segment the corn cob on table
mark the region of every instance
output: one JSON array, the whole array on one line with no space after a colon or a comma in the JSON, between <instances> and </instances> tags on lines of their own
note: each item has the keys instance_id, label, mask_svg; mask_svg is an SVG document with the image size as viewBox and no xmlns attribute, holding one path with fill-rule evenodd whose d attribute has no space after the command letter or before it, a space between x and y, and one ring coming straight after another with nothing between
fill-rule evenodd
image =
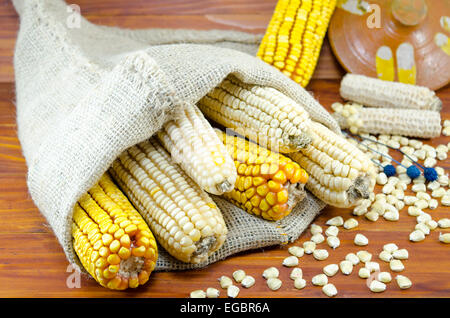
<instances>
[{"instance_id":1,"label":"corn cob on table","mask_svg":"<svg viewBox=\"0 0 450 318\"><path fill-rule=\"evenodd\" d=\"M450 278L448 270L450 263L448 249L437 241L438 231L432 232L425 241L418 243L408 242L407 237L416 222L403 212L398 222L379 221L375 224L362 217L356 217L360 225L354 230L340 230L340 247L335 250L322 243L323 248L328 250L330 255L326 261L318 261L312 257L300 257L300 266L309 286L302 290L295 289L289 277L291 269L281 266L283 259L289 255L287 249L291 246L300 246L312 237L308 229L297 242L286 246L269 248L262 252L258 251L240 254L198 271L159 273L153 273L148 283L141 287L123 292L115 292L99 286L96 281L85 276L81 277L81 288L69 288L66 281L71 273L64 255L50 229L42 225L46 223L27 194L25 179L26 168L15 132L14 106L11 102L13 95L12 73L9 66L0 70L0 119L0 185L0 210L5 221L0 224L0 267L0 297L44 296L81 297L188 297L192 290L214 287L220 289L222 297L226 296L226 291L222 291L216 279L223 275L231 276L235 270L240 269L256 278L256 284L250 289L241 288L240 297L326 297L320 287L312 287L310 283L312 277L321 272L323 266L329 263L339 263L348 253L364 249L372 253L374 258L378 258L378 253L386 242L395 242L402 248L407 248L410 253L409 259L404 262L406 268L404 272L414 282L411 289L402 291L392 282L385 293L375 294L370 292L364 282L354 273L348 277L340 274L330 279L339 290L338 296L355 297L431 297L448 296ZM161 17L154 19L133 18L108 22L113 14L108 8L90 19L123 26L150 27L164 20L167 27L181 27L191 22L199 28L226 27L223 23L241 26L259 26L254 32L263 32L275 6L275 1L251 1L236 8L226 0L220 4L229 9L232 15L225 18L212 15L213 19L204 19L203 15L217 10L207 6L193 10L191 18L168 19ZM323 54L314 78L308 87L329 111L332 103L340 100L338 87L343 71L333 66L336 62L330 54ZM277 292L270 291L261 275L264 270L272 265L278 267L283 285ZM326 229L325 222L335 216L343 216L345 220L351 217L351 209L327 207L314 222ZM450 88L446 87L436 93L443 101L442 119L450 119ZM356 233L362 233L370 239L370 246L358 248L352 243ZM173 15L177 6L165 0L157 14L163 12ZM96 4L80 1L80 6L93 14L100 12ZM432 212L436 218L448 217L448 208L440 207ZM447 137L442 136L426 142L435 146L449 141ZM16 19L11 8L11 15L2 20L14 24ZM438 164L446 169L450 168L450 161L446 159ZM7 27L7 37L14 38L14 31ZM140 9L127 3L127 12ZM384 262L378 260L383 270L390 270ZM145 8L147 14L154 14L151 8ZM325 53L330 51L325 42ZM260 16L257 12L263 13L264 22ZM380 187L376 185L376 191L380 192ZM433 262L438 257L440 262ZM100 2L110 3L106 0Z\"/></svg>"}]
</instances>

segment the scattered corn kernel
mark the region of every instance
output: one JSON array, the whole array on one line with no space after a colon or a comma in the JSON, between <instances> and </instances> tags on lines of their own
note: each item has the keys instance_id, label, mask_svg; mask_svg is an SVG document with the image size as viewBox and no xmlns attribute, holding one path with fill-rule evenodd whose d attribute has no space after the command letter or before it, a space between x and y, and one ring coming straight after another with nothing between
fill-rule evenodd
<instances>
[{"instance_id":1,"label":"scattered corn kernel","mask_svg":"<svg viewBox=\"0 0 450 318\"><path fill-rule=\"evenodd\" d=\"M294 280L298 278L302 278L303 277L303 273L301 268L295 267L297 268L293 268L291 272L290 277L293 281Z\"/></svg>"},{"instance_id":2,"label":"scattered corn kernel","mask_svg":"<svg viewBox=\"0 0 450 318\"><path fill-rule=\"evenodd\" d=\"M295 256L290 256L288 257L287 257L283 260L282 265L288 267L293 267L298 265L299 263L299 261L297 257Z\"/></svg>"},{"instance_id":3,"label":"scattered corn kernel","mask_svg":"<svg viewBox=\"0 0 450 318\"><path fill-rule=\"evenodd\" d=\"M329 297L334 297L338 292L336 288L333 284L329 283L322 287L322 289L323 293Z\"/></svg>"},{"instance_id":4,"label":"scattered corn kernel","mask_svg":"<svg viewBox=\"0 0 450 318\"><path fill-rule=\"evenodd\" d=\"M398 250L393 252L393 254L392 254L395 259L404 260L408 259L409 255L408 251L405 249L400 249Z\"/></svg>"},{"instance_id":5,"label":"scattered corn kernel","mask_svg":"<svg viewBox=\"0 0 450 318\"><path fill-rule=\"evenodd\" d=\"M379 258L384 261L386 262L390 262L393 258L392 254L389 252L384 250L379 254Z\"/></svg>"},{"instance_id":6,"label":"scattered corn kernel","mask_svg":"<svg viewBox=\"0 0 450 318\"><path fill-rule=\"evenodd\" d=\"M408 277L401 275L397 275L395 278L400 289L407 289L411 287L412 286L412 282L411 281Z\"/></svg>"},{"instance_id":7,"label":"scattered corn kernel","mask_svg":"<svg viewBox=\"0 0 450 318\"><path fill-rule=\"evenodd\" d=\"M303 243L304 253L308 254L312 254L316 248L316 243L315 243L311 241L307 241Z\"/></svg>"},{"instance_id":8,"label":"scattered corn kernel","mask_svg":"<svg viewBox=\"0 0 450 318\"><path fill-rule=\"evenodd\" d=\"M372 254L366 251L358 251L356 254L360 260L361 262L365 263L370 262L372 258Z\"/></svg>"},{"instance_id":9,"label":"scattered corn kernel","mask_svg":"<svg viewBox=\"0 0 450 318\"><path fill-rule=\"evenodd\" d=\"M249 275L247 275L242 279L241 284L244 288L248 288L252 287L255 283L255 278Z\"/></svg>"},{"instance_id":10,"label":"scattered corn kernel","mask_svg":"<svg viewBox=\"0 0 450 318\"><path fill-rule=\"evenodd\" d=\"M437 222L439 227L442 228L450 228L450 219L448 218L445 218L441 219Z\"/></svg>"},{"instance_id":11,"label":"scattered corn kernel","mask_svg":"<svg viewBox=\"0 0 450 318\"><path fill-rule=\"evenodd\" d=\"M206 293L206 297L209 298L218 298L220 294L220 291L218 289L214 288L207 288Z\"/></svg>"},{"instance_id":12,"label":"scattered corn kernel","mask_svg":"<svg viewBox=\"0 0 450 318\"><path fill-rule=\"evenodd\" d=\"M219 283L221 287L221 288L225 289L232 285L233 283L231 279L227 276L221 276L219 279Z\"/></svg>"},{"instance_id":13,"label":"scattered corn kernel","mask_svg":"<svg viewBox=\"0 0 450 318\"><path fill-rule=\"evenodd\" d=\"M304 254L304 249L301 247L297 246L293 246L289 248L288 251L291 255L298 257L302 257Z\"/></svg>"},{"instance_id":14,"label":"scattered corn kernel","mask_svg":"<svg viewBox=\"0 0 450 318\"><path fill-rule=\"evenodd\" d=\"M410 241L417 242L419 242L425 239L425 235L422 231L416 230L412 232L411 232L409 236Z\"/></svg>"},{"instance_id":15,"label":"scattered corn kernel","mask_svg":"<svg viewBox=\"0 0 450 318\"><path fill-rule=\"evenodd\" d=\"M350 261L346 260L339 262L339 267L341 271L344 275L350 275L353 269L353 265Z\"/></svg>"},{"instance_id":16,"label":"scattered corn kernel","mask_svg":"<svg viewBox=\"0 0 450 318\"><path fill-rule=\"evenodd\" d=\"M338 236L339 230L336 226L330 226L325 232L326 235L329 236Z\"/></svg>"},{"instance_id":17,"label":"scattered corn kernel","mask_svg":"<svg viewBox=\"0 0 450 318\"><path fill-rule=\"evenodd\" d=\"M368 245L369 241L368 238L363 235L359 233L355 235L354 242L355 245L362 246Z\"/></svg>"},{"instance_id":18,"label":"scattered corn kernel","mask_svg":"<svg viewBox=\"0 0 450 318\"><path fill-rule=\"evenodd\" d=\"M399 272L404 270L405 267L401 261L402 260L395 259L391 261L389 265L391 270L395 272Z\"/></svg>"},{"instance_id":19,"label":"scattered corn kernel","mask_svg":"<svg viewBox=\"0 0 450 318\"><path fill-rule=\"evenodd\" d=\"M359 277L365 279L369 277L370 277L370 270L364 267L363 267L361 268L360 268L358 273Z\"/></svg>"},{"instance_id":20,"label":"scattered corn kernel","mask_svg":"<svg viewBox=\"0 0 450 318\"><path fill-rule=\"evenodd\" d=\"M450 243L450 233L446 233L444 234L440 233L439 237L439 241L443 243L448 244Z\"/></svg>"},{"instance_id":21,"label":"scattered corn kernel","mask_svg":"<svg viewBox=\"0 0 450 318\"><path fill-rule=\"evenodd\" d=\"M352 229L358 226L358 222L357 220L353 218L350 218L348 219L344 222L343 227L348 230L348 229Z\"/></svg>"},{"instance_id":22,"label":"scattered corn kernel","mask_svg":"<svg viewBox=\"0 0 450 318\"><path fill-rule=\"evenodd\" d=\"M206 293L202 290L195 290L190 293L190 298L206 298Z\"/></svg>"},{"instance_id":23,"label":"scattered corn kernel","mask_svg":"<svg viewBox=\"0 0 450 318\"><path fill-rule=\"evenodd\" d=\"M265 269L262 275L265 279L274 278L278 278L279 276L279 271L278 269L274 267L270 267L270 268Z\"/></svg>"},{"instance_id":24,"label":"scattered corn kernel","mask_svg":"<svg viewBox=\"0 0 450 318\"><path fill-rule=\"evenodd\" d=\"M227 288L227 296L231 298L236 298L238 295L240 291L240 290L237 286L233 285L232 285Z\"/></svg>"},{"instance_id":25,"label":"scattered corn kernel","mask_svg":"<svg viewBox=\"0 0 450 318\"><path fill-rule=\"evenodd\" d=\"M392 279L391 274L388 272L380 272L377 277L378 280L384 283L390 283Z\"/></svg>"},{"instance_id":26,"label":"scattered corn kernel","mask_svg":"<svg viewBox=\"0 0 450 318\"><path fill-rule=\"evenodd\" d=\"M313 235L310 240L315 243L318 244L319 244L325 241L325 237L320 233L317 233Z\"/></svg>"},{"instance_id":27,"label":"scattered corn kernel","mask_svg":"<svg viewBox=\"0 0 450 318\"><path fill-rule=\"evenodd\" d=\"M339 270L339 266L336 264L328 264L330 265L326 265L323 269L323 272L329 277L331 277L335 275Z\"/></svg>"},{"instance_id":28,"label":"scattered corn kernel","mask_svg":"<svg viewBox=\"0 0 450 318\"><path fill-rule=\"evenodd\" d=\"M360 260L356 254L352 253L348 253L345 258L345 260L351 261L350 262L354 265L356 265L360 263Z\"/></svg>"},{"instance_id":29,"label":"scattered corn kernel","mask_svg":"<svg viewBox=\"0 0 450 318\"><path fill-rule=\"evenodd\" d=\"M344 221L342 217L341 216L337 216L335 217L334 217L330 219L326 222L326 225L333 226L331 225L336 226L342 226L344 223Z\"/></svg>"},{"instance_id":30,"label":"scattered corn kernel","mask_svg":"<svg viewBox=\"0 0 450 318\"><path fill-rule=\"evenodd\" d=\"M318 233L322 233L322 229L319 225L313 224L311 224L310 231L312 235L314 235Z\"/></svg>"},{"instance_id":31,"label":"scattered corn kernel","mask_svg":"<svg viewBox=\"0 0 450 318\"><path fill-rule=\"evenodd\" d=\"M386 284L385 284L382 282L375 280L374 280L370 283L370 287L369 287L371 291L376 293L383 292L386 290Z\"/></svg>"},{"instance_id":32,"label":"scattered corn kernel","mask_svg":"<svg viewBox=\"0 0 450 318\"><path fill-rule=\"evenodd\" d=\"M306 280L300 277L294 280L294 287L297 289L303 289L306 285Z\"/></svg>"},{"instance_id":33,"label":"scattered corn kernel","mask_svg":"<svg viewBox=\"0 0 450 318\"><path fill-rule=\"evenodd\" d=\"M283 282L279 279L274 277L267 279L267 285L272 291L276 291L277 290L281 287L282 283Z\"/></svg>"},{"instance_id":34,"label":"scattered corn kernel","mask_svg":"<svg viewBox=\"0 0 450 318\"><path fill-rule=\"evenodd\" d=\"M372 273L372 272L376 272L380 270L380 268L379 263L371 261L365 263L365 267Z\"/></svg>"},{"instance_id":35,"label":"scattered corn kernel","mask_svg":"<svg viewBox=\"0 0 450 318\"><path fill-rule=\"evenodd\" d=\"M312 284L316 286L323 286L327 284L328 283L328 279L326 275L324 274L317 274L319 275L315 275L312 279Z\"/></svg>"},{"instance_id":36,"label":"scattered corn kernel","mask_svg":"<svg viewBox=\"0 0 450 318\"><path fill-rule=\"evenodd\" d=\"M324 249L315 249L313 252L313 256L315 259L320 261L323 260L327 259L329 255L328 251Z\"/></svg>"},{"instance_id":37,"label":"scattered corn kernel","mask_svg":"<svg viewBox=\"0 0 450 318\"><path fill-rule=\"evenodd\" d=\"M244 279L246 275L245 271L241 270L238 270L234 272L233 273L232 275L234 279L237 283L241 283L243 279Z\"/></svg>"}]
</instances>

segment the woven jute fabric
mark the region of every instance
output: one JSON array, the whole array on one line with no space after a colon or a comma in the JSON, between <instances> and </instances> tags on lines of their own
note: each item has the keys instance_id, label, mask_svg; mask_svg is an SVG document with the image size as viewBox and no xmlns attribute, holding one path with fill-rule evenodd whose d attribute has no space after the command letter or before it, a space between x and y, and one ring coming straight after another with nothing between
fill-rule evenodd
<instances>
[{"instance_id":1,"label":"woven jute fabric","mask_svg":"<svg viewBox=\"0 0 450 318\"><path fill-rule=\"evenodd\" d=\"M338 124L311 95L277 70L254 57L261 36L232 31L203 31L158 29L133 31L94 25L82 18L78 27L68 23L70 11L62 0L13 0L20 17L20 26L14 58L16 89L18 134L28 168L28 187L35 204L46 218L63 248L69 261L79 263L72 247L71 231L72 211L77 199L95 183L122 151L150 137L183 107L195 103L232 72L240 80L250 83L271 86L286 94L305 107L313 119L324 124L334 131L339 132ZM297 238L325 205L308 193L307 198L281 223L268 222L249 215L219 198L215 198L224 215L230 233L223 248L200 267L240 251L278 244ZM156 270L186 269L194 267L177 262L161 250Z\"/></svg>"}]
</instances>

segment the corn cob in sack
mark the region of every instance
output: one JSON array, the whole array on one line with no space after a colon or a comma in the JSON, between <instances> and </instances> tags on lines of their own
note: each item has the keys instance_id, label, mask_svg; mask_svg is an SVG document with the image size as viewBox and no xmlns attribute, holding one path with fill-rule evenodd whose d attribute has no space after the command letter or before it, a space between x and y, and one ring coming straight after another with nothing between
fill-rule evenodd
<instances>
[{"instance_id":1,"label":"corn cob in sack","mask_svg":"<svg viewBox=\"0 0 450 318\"><path fill-rule=\"evenodd\" d=\"M311 120L322 124L338 134L339 128L336 122L312 96L280 72L255 57L261 36L231 31L205 31L157 29L132 31L95 25L80 17L78 26L66 23L72 14L63 0L13 0L14 5L20 16L20 25L14 58L16 91L18 134L28 168L27 182L31 197L52 228L70 263L82 264L73 247L72 227L74 212L78 202L125 151L133 152L132 147L148 140L167 123L183 111L193 106L231 74L241 82L275 89L303 107ZM222 215L228 231L227 238L221 247L199 263L193 264L178 260L168 253L169 245L164 246L156 227L152 231L159 244L155 270L175 270L201 267L241 251L272 245L297 238L324 206L322 201L307 192L306 197L281 221L269 222L251 215L220 197L211 196ZM137 203L140 196L136 193L135 207L145 219L145 211Z\"/></svg>"}]
</instances>

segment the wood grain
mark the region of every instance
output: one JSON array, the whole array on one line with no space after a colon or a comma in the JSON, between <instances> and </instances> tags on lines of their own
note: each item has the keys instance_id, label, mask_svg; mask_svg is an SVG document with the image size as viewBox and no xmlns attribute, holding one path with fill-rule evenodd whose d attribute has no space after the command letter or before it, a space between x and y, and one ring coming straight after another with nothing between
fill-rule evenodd
<instances>
[{"instance_id":1,"label":"wood grain","mask_svg":"<svg viewBox=\"0 0 450 318\"><path fill-rule=\"evenodd\" d=\"M67 288L66 281L70 275L67 271L68 264L63 252L45 219L34 205L27 191L26 178L27 167L21 153L15 120L13 69L11 60L18 21L9 1L0 1L0 219L0 297L187 297L191 290L218 286L217 278L223 275L231 275L234 270L242 269L256 278L256 285L249 289L241 289L240 297L324 297L320 288L311 286L311 277L321 272L323 265L340 262L347 253L363 249L353 245L352 241L356 233L362 233L368 237L371 243L365 249L374 254L375 260L384 243L393 242L410 251L410 259L405 261L406 269L403 273L413 280L414 285L410 290L402 291L392 282L384 294L374 294L369 292L365 281L357 277L358 266L349 277L339 274L329 280L339 289L339 297L450 297L450 254L447 247L437 241L439 231L435 231L421 243L410 243L407 238L415 223L414 218L408 216L404 208L398 222L389 222L382 220L372 223L358 216L359 228L352 230L340 230L341 246L332 252L323 242L322 247L329 250L330 256L327 260L320 262L307 255L299 260L309 287L301 291L294 289L292 281L288 278L290 270L281 266L282 259L288 255L287 248L293 244L298 245L310 238L309 232L305 232L298 241L286 246L278 246L241 253L201 270L153 273L148 284L135 290L123 292L113 292L98 286L96 282L86 276L81 277L81 288ZM231 21L238 21L242 26L230 25L220 27L258 32L251 26L269 20L275 1L239 0L205 1L173 1L152 1L152 5L144 5L144 1L102 0L93 1L76 1L92 22L131 27L149 27L161 25L168 27L188 27L204 29L220 25L207 19L208 15L225 17ZM315 79L309 84L308 89L328 109L333 102L339 100L339 80L343 72L339 67L326 44L323 49ZM261 275L262 271L269 266L278 266L284 285L276 292L269 291ZM341 215L346 219L351 216L351 210L327 207L314 222L323 226L326 220L332 216ZM450 86L437 92L444 102L443 118L450 119ZM449 216L449 208L441 207L429 213L436 219ZM443 136L427 142L436 145L449 142L450 138ZM450 160L438 164L450 169ZM388 270L386 264L380 261L383 270Z\"/></svg>"}]
</instances>

